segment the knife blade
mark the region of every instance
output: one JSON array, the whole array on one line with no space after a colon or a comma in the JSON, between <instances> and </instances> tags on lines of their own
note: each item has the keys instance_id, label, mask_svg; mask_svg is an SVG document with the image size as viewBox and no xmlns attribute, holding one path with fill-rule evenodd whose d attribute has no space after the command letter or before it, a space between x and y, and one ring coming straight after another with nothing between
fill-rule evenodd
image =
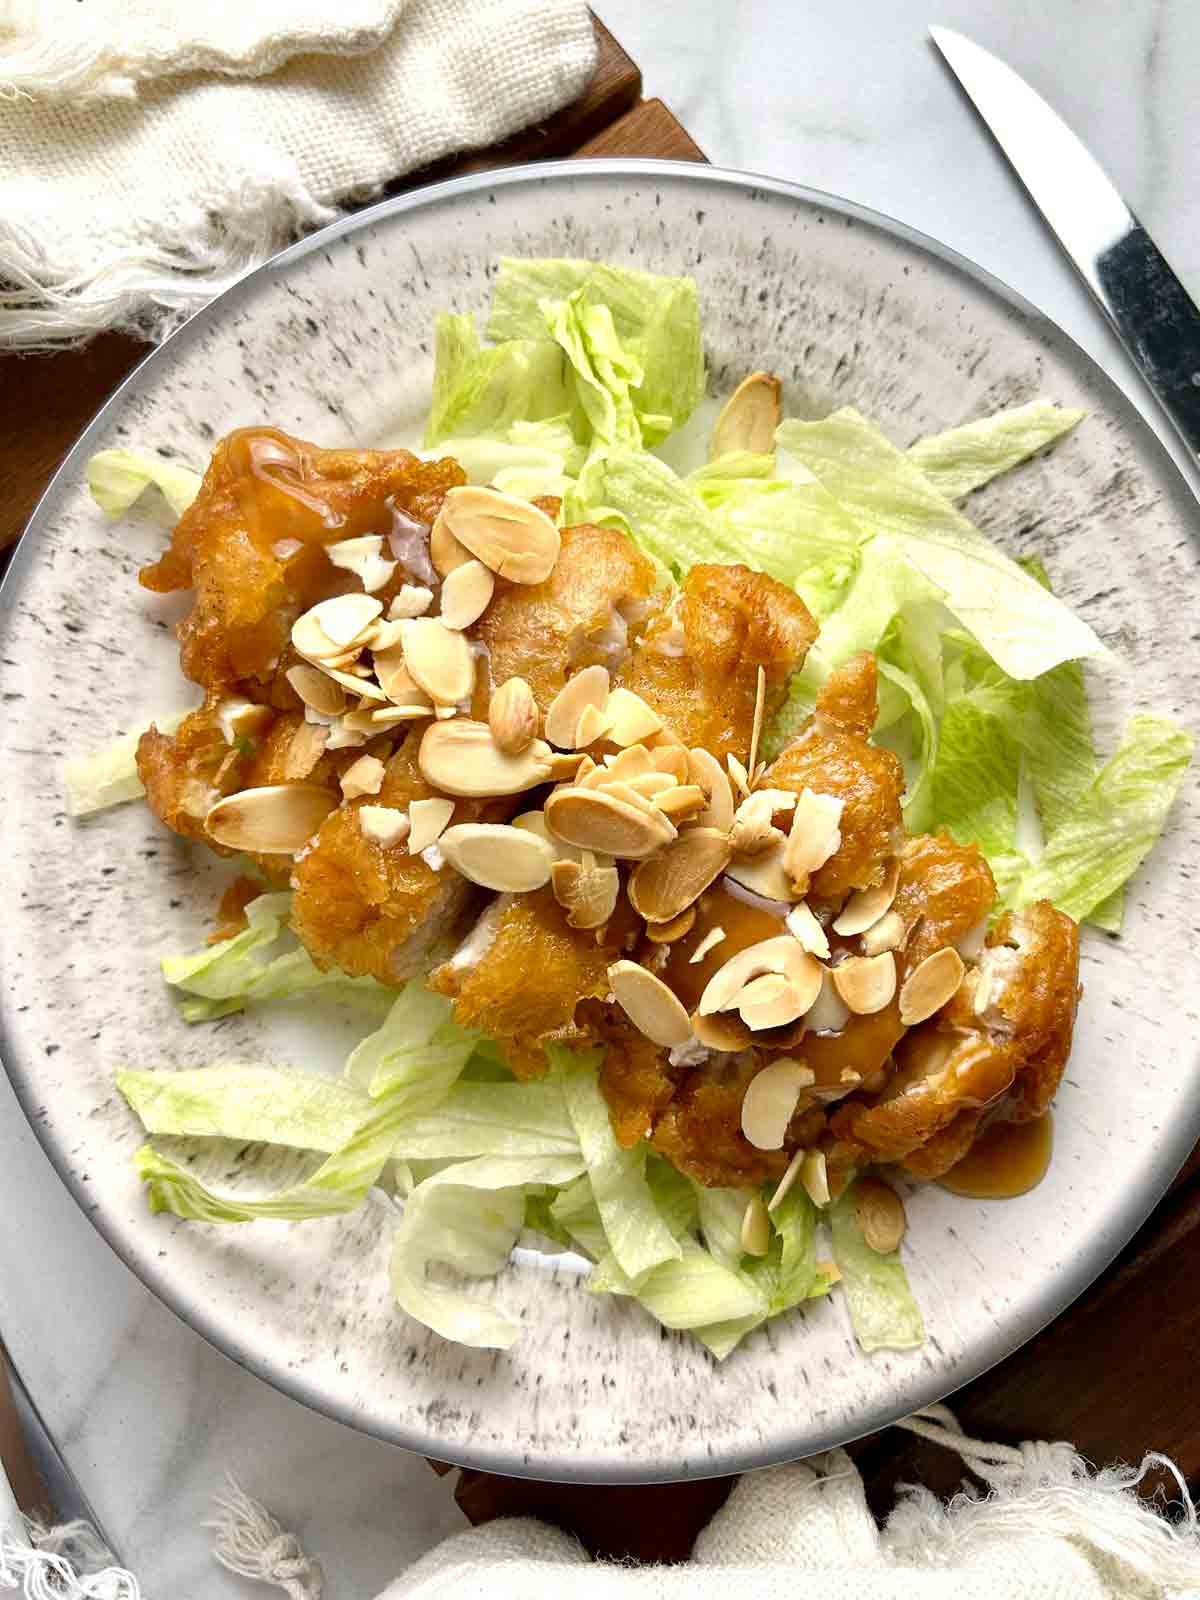
<instances>
[{"instance_id":1,"label":"knife blade","mask_svg":"<svg viewBox=\"0 0 1200 1600\"><path fill-rule=\"evenodd\" d=\"M963 35L941 26L930 26L930 36L1114 330L1196 463L1200 465L1200 311L1144 228L1095 159L1057 113L1007 65Z\"/></svg>"}]
</instances>

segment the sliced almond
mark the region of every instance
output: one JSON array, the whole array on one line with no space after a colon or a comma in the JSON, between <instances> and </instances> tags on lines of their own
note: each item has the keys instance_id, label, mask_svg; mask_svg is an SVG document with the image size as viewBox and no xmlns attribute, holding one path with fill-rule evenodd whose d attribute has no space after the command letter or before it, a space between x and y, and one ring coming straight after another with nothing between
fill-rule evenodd
<instances>
[{"instance_id":1,"label":"sliced almond","mask_svg":"<svg viewBox=\"0 0 1200 1600\"><path fill-rule=\"evenodd\" d=\"M806 903L802 902L793 908L786 917L785 924L788 930L808 953L827 961L831 953L828 938L819 920Z\"/></svg>"},{"instance_id":2,"label":"sliced almond","mask_svg":"<svg viewBox=\"0 0 1200 1600\"><path fill-rule=\"evenodd\" d=\"M662 719L644 699L626 688L618 687L612 691L605 709L612 723L609 736L612 742L622 747L634 746L659 732L662 727Z\"/></svg>"},{"instance_id":3,"label":"sliced almond","mask_svg":"<svg viewBox=\"0 0 1200 1600\"><path fill-rule=\"evenodd\" d=\"M708 955L710 951L722 942L727 936L724 928L720 926L715 926L708 931L689 957L689 964L698 964Z\"/></svg>"},{"instance_id":4,"label":"sliced almond","mask_svg":"<svg viewBox=\"0 0 1200 1600\"><path fill-rule=\"evenodd\" d=\"M609 967L608 976L614 998L638 1030L661 1047L670 1048L686 1044L692 1037L691 1025L685 1008L667 985L641 965L632 961L622 960Z\"/></svg>"},{"instance_id":5,"label":"sliced almond","mask_svg":"<svg viewBox=\"0 0 1200 1600\"><path fill-rule=\"evenodd\" d=\"M686 755L689 782L700 787L707 800L707 807L697 818L699 825L716 828L727 833L732 827L734 816L734 800L729 778L718 760L708 751L702 748L693 748Z\"/></svg>"},{"instance_id":6,"label":"sliced almond","mask_svg":"<svg viewBox=\"0 0 1200 1600\"><path fill-rule=\"evenodd\" d=\"M795 1152L783 1176L780 1180L767 1206L768 1213L775 1211L790 1191L799 1176L807 1152L801 1149Z\"/></svg>"},{"instance_id":7,"label":"sliced almond","mask_svg":"<svg viewBox=\"0 0 1200 1600\"><path fill-rule=\"evenodd\" d=\"M298 622L310 619L338 649L344 649L352 645L382 612L382 603L372 595L352 593L322 601L312 608Z\"/></svg>"},{"instance_id":8,"label":"sliced almond","mask_svg":"<svg viewBox=\"0 0 1200 1600\"><path fill-rule=\"evenodd\" d=\"M558 783L574 783L581 769L588 763L594 766L592 759L582 752L570 753L559 752L551 750L547 759L552 780Z\"/></svg>"},{"instance_id":9,"label":"sliced almond","mask_svg":"<svg viewBox=\"0 0 1200 1600\"><path fill-rule=\"evenodd\" d=\"M304 613L293 623L290 635L292 645L301 656L313 662L330 660L343 654L342 648L326 635L313 613L309 611Z\"/></svg>"},{"instance_id":10,"label":"sliced almond","mask_svg":"<svg viewBox=\"0 0 1200 1600\"><path fill-rule=\"evenodd\" d=\"M746 769L750 777L750 783L753 788L759 766L758 753L765 711L766 685L766 676L764 667L760 664L757 669L756 682L756 696L752 724L752 730Z\"/></svg>"},{"instance_id":11,"label":"sliced almond","mask_svg":"<svg viewBox=\"0 0 1200 1600\"><path fill-rule=\"evenodd\" d=\"M391 601L387 614L389 621L406 620L424 615L430 608L433 602L433 591L426 586L418 585L404 584Z\"/></svg>"},{"instance_id":12,"label":"sliced almond","mask_svg":"<svg viewBox=\"0 0 1200 1600\"><path fill-rule=\"evenodd\" d=\"M246 789L218 801L205 816L205 831L216 844L254 854L296 854L317 831L327 815L339 805L336 796L324 787L296 783Z\"/></svg>"},{"instance_id":13,"label":"sliced almond","mask_svg":"<svg viewBox=\"0 0 1200 1600\"><path fill-rule=\"evenodd\" d=\"M496 743L505 754L515 755L524 750L537 735L539 713L531 688L524 678L512 677L499 687L491 697L488 708L488 723Z\"/></svg>"},{"instance_id":14,"label":"sliced almond","mask_svg":"<svg viewBox=\"0 0 1200 1600\"><path fill-rule=\"evenodd\" d=\"M430 559L435 570L443 581L455 570L473 559L472 553L455 537L445 519L439 515L431 529L429 549Z\"/></svg>"},{"instance_id":15,"label":"sliced almond","mask_svg":"<svg viewBox=\"0 0 1200 1600\"><path fill-rule=\"evenodd\" d=\"M373 654L402 645L403 631L400 621L378 619L367 632L364 638L365 646L371 650Z\"/></svg>"},{"instance_id":16,"label":"sliced almond","mask_svg":"<svg viewBox=\"0 0 1200 1600\"><path fill-rule=\"evenodd\" d=\"M399 808L375 805L366 805L356 809L356 814L362 833L386 849L401 842L408 836L410 829L410 818Z\"/></svg>"},{"instance_id":17,"label":"sliced almond","mask_svg":"<svg viewBox=\"0 0 1200 1600\"><path fill-rule=\"evenodd\" d=\"M326 674L311 665L299 664L289 669L286 674L288 682L304 704L328 716L337 716L345 709L347 697L344 689Z\"/></svg>"},{"instance_id":18,"label":"sliced almond","mask_svg":"<svg viewBox=\"0 0 1200 1600\"><path fill-rule=\"evenodd\" d=\"M447 828L437 841L444 857L461 875L481 886L498 892L517 893L531 892L549 883L554 862L554 850L532 832L503 824L467 823Z\"/></svg>"},{"instance_id":19,"label":"sliced almond","mask_svg":"<svg viewBox=\"0 0 1200 1600\"><path fill-rule=\"evenodd\" d=\"M377 794L382 786L385 773L384 763L375 756L367 754L357 759L342 775L340 781L343 795L348 800L368 794Z\"/></svg>"},{"instance_id":20,"label":"sliced almond","mask_svg":"<svg viewBox=\"0 0 1200 1600\"><path fill-rule=\"evenodd\" d=\"M909 974L901 988L899 1003L901 1020L908 1027L926 1020L948 1002L958 988L963 976L964 964L956 949L948 946L927 957Z\"/></svg>"},{"instance_id":21,"label":"sliced almond","mask_svg":"<svg viewBox=\"0 0 1200 1600\"><path fill-rule=\"evenodd\" d=\"M590 706L598 711L603 709L609 697L610 676L606 667L594 664L573 675L551 701L545 716L545 736L550 743L566 750L576 749L579 720L585 708Z\"/></svg>"},{"instance_id":22,"label":"sliced almond","mask_svg":"<svg viewBox=\"0 0 1200 1600\"><path fill-rule=\"evenodd\" d=\"M866 931L888 912L895 898L899 880L899 861L893 858L888 864L884 879L879 885L856 891L851 895L833 925L834 932L847 937L856 936Z\"/></svg>"},{"instance_id":23,"label":"sliced almond","mask_svg":"<svg viewBox=\"0 0 1200 1600\"><path fill-rule=\"evenodd\" d=\"M549 781L552 771L550 746L537 739L516 755L507 755L495 742L487 724L460 717L448 722L433 723L425 730L419 750L418 762L423 775L431 786L448 794L480 798L518 793Z\"/></svg>"},{"instance_id":24,"label":"sliced almond","mask_svg":"<svg viewBox=\"0 0 1200 1600\"><path fill-rule=\"evenodd\" d=\"M809 878L831 858L841 845L840 821L845 801L838 797L817 793L806 787L798 796L784 857L785 868L800 894L807 892Z\"/></svg>"},{"instance_id":25,"label":"sliced almond","mask_svg":"<svg viewBox=\"0 0 1200 1600\"><path fill-rule=\"evenodd\" d=\"M688 753L679 743L658 744L649 751L651 761L655 770L668 773L680 784L690 781Z\"/></svg>"},{"instance_id":26,"label":"sliced almond","mask_svg":"<svg viewBox=\"0 0 1200 1600\"><path fill-rule=\"evenodd\" d=\"M442 524L458 542L498 575L520 584L539 584L547 578L556 563L561 545L560 533L552 520L539 507L491 488L468 486L449 489L434 529Z\"/></svg>"},{"instance_id":27,"label":"sliced almond","mask_svg":"<svg viewBox=\"0 0 1200 1600\"><path fill-rule=\"evenodd\" d=\"M840 1033L849 1020L850 1011L841 998L834 983L832 969L825 967L822 974L822 987L815 1002L806 1015L807 1030L812 1033L833 1034Z\"/></svg>"},{"instance_id":28,"label":"sliced almond","mask_svg":"<svg viewBox=\"0 0 1200 1600\"><path fill-rule=\"evenodd\" d=\"M785 834L773 824L774 808L768 792L756 793L748 796L736 809L730 836L733 851L740 856L753 857L784 843Z\"/></svg>"},{"instance_id":29,"label":"sliced almond","mask_svg":"<svg viewBox=\"0 0 1200 1600\"><path fill-rule=\"evenodd\" d=\"M330 728L326 748L327 752L364 745L370 736L370 731L351 726L347 719L351 714L347 713Z\"/></svg>"},{"instance_id":30,"label":"sliced almond","mask_svg":"<svg viewBox=\"0 0 1200 1600\"><path fill-rule=\"evenodd\" d=\"M652 800L655 807L674 821L696 819L706 808L703 793L698 785L684 784L674 784L673 786L655 795Z\"/></svg>"},{"instance_id":31,"label":"sliced almond","mask_svg":"<svg viewBox=\"0 0 1200 1600\"><path fill-rule=\"evenodd\" d=\"M795 1022L803 1013L804 1008L801 997L786 977L779 974L766 974L751 981L738 995L738 1014L753 1032L785 1026Z\"/></svg>"},{"instance_id":32,"label":"sliced almond","mask_svg":"<svg viewBox=\"0 0 1200 1600\"><path fill-rule=\"evenodd\" d=\"M359 702L368 701L382 704L386 703L387 697L382 689L374 681L335 669L322 662L319 669L343 688L358 698Z\"/></svg>"},{"instance_id":33,"label":"sliced almond","mask_svg":"<svg viewBox=\"0 0 1200 1600\"><path fill-rule=\"evenodd\" d=\"M711 459L736 450L769 455L774 449L774 434L779 424L781 407L781 381L775 374L757 371L743 379L719 413L712 438Z\"/></svg>"},{"instance_id":34,"label":"sliced almond","mask_svg":"<svg viewBox=\"0 0 1200 1600\"><path fill-rule=\"evenodd\" d=\"M887 950L902 950L908 938L908 926L899 913L893 909L883 915L861 935L862 952L867 955L875 955Z\"/></svg>"},{"instance_id":35,"label":"sliced almond","mask_svg":"<svg viewBox=\"0 0 1200 1600\"><path fill-rule=\"evenodd\" d=\"M694 906L690 906L677 916L666 922L647 925L646 936L650 942L658 944L668 944L676 942L690 932L696 920L696 910Z\"/></svg>"},{"instance_id":36,"label":"sliced almond","mask_svg":"<svg viewBox=\"0 0 1200 1600\"><path fill-rule=\"evenodd\" d=\"M567 912L567 925L580 930L596 929L605 925L614 912L620 886L619 874L614 866L598 866L591 860L580 862L559 859L554 861L551 872L551 881L555 897Z\"/></svg>"},{"instance_id":37,"label":"sliced almond","mask_svg":"<svg viewBox=\"0 0 1200 1600\"><path fill-rule=\"evenodd\" d=\"M894 955L890 952L884 952L872 957L852 957L831 969L834 985L838 994L851 1013L858 1015L869 1015L882 1011L891 1001L896 991L896 971Z\"/></svg>"},{"instance_id":38,"label":"sliced almond","mask_svg":"<svg viewBox=\"0 0 1200 1600\"><path fill-rule=\"evenodd\" d=\"M609 771L605 766L596 764L591 757L585 756L574 778L575 785L590 788L607 788L612 780Z\"/></svg>"},{"instance_id":39,"label":"sliced almond","mask_svg":"<svg viewBox=\"0 0 1200 1600\"><path fill-rule=\"evenodd\" d=\"M726 758L726 767L735 793L744 798L750 794L750 785L749 776L745 767L733 754L729 753Z\"/></svg>"},{"instance_id":40,"label":"sliced almond","mask_svg":"<svg viewBox=\"0 0 1200 1600\"><path fill-rule=\"evenodd\" d=\"M397 705L370 706L346 712L341 719L341 727L370 737L388 727L396 726L404 722L428 718L432 713L432 707L427 704L409 706Z\"/></svg>"},{"instance_id":41,"label":"sliced almond","mask_svg":"<svg viewBox=\"0 0 1200 1600\"><path fill-rule=\"evenodd\" d=\"M751 1031L735 1013L725 1013L702 1016L697 1012L692 1015L691 1022L695 1037L705 1048L720 1053L736 1053L748 1047L752 1041Z\"/></svg>"},{"instance_id":42,"label":"sliced almond","mask_svg":"<svg viewBox=\"0 0 1200 1600\"><path fill-rule=\"evenodd\" d=\"M408 850L411 855L418 855L430 846L438 841L450 822L454 809L454 801L439 797L413 800L409 806L410 832L408 842Z\"/></svg>"},{"instance_id":43,"label":"sliced almond","mask_svg":"<svg viewBox=\"0 0 1200 1600\"><path fill-rule=\"evenodd\" d=\"M814 1073L799 1061L786 1057L775 1060L761 1069L751 1081L743 1098L741 1109L741 1125L743 1134L751 1145L760 1150L777 1150L782 1148L788 1127L803 1090L814 1082Z\"/></svg>"},{"instance_id":44,"label":"sliced almond","mask_svg":"<svg viewBox=\"0 0 1200 1600\"><path fill-rule=\"evenodd\" d=\"M608 717L607 709L601 710L589 705L584 707L577 725L575 741L578 748L583 749L603 739L610 738L611 723Z\"/></svg>"},{"instance_id":45,"label":"sliced almond","mask_svg":"<svg viewBox=\"0 0 1200 1600\"><path fill-rule=\"evenodd\" d=\"M859 1179L854 1191L855 1216L864 1239L870 1249L881 1254L890 1254L897 1250L906 1232L906 1217L900 1197L889 1185L874 1177Z\"/></svg>"},{"instance_id":46,"label":"sliced almond","mask_svg":"<svg viewBox=\"0 0 1200 1600\"><path fill-rule=\"evenodd\" d=\"M276 714L274 708L256 703L239 696L226 696L217 705L216 718L226 744L232 746L240 739L256 737L273 719Z\"/></svg>"},{"instance_id":47,"label":"sliced almond","mask_svg":"<svg viewBox=\"0 0 1200 1600\"><path fill-rule=\"evenodd\" d=\"M339 541L325 546L325 553L332 564L359 577L365 591L370 593L385 587L396 570L397 562L383 557L383 536L369 535Z\"/></svg>"},{"instance_id":48,"label":"sliced almond","mask_svg":"<svg viewBox=\"0 0 1200 1600\"><path fill-rule=\"evenodd\" d=\"M649 923L663 924L671 921L694 902L724 870L730 860L731 848L727 837L713 829L693 828L684 832L651 859L643 861L633 872L628 885L629 899L635 910Z\"/></svg>"},{"instance_id":49,"label":"sliced almond","mask_svg":"<svg viewBox=\"0 0 1200 1600\"><path fill-rule=\"evenodd\" d=\"M624 781L632 790L648 799L653 799L657 794L679 787L671 774L654 770L626 778L619 778L613 770L609 769L611 781Z\"/></svg>"},{"instance_id":50,"label":"sliced almond","mask_svg":"<svg viewBox=\"0 0 1200 1600\"><path fill-rule=\"evenodd\" d=\"M305 722L298 726L292 736L287 749L282 776L286 782L299 782L309 777L325 752L329 736L329 728Z\"/></svg>"},{"instance_id":51,"label":"sliced almond","mask_svg":"<svg viewBox=\"0 0 1200 1600\"><path fill-rule=\"evenodd\" d=\"M609 777L625 781L652 773L661 773L661 769L656 766L650 751L643 744L636 744L628 748L604 757L604 764ZM675 782L673 774L662 774L671 777Z\"/></svg>"},{"instance_id":52,"label":"sliced almond","mask_svg":"<svg viewBox=\"0 0 1200 1600\"><path fill-rule=\"evenodd\" d=\"M797 893L790 875L784 867L786 843L750 858L734 858L727 869L727 876L751 891L765 898L785 902L797 899Z\"/></svg>"},{"instance_id":53,"label":"sliced almond","mask_svg":"<svg viewBox=\"0 0 1200 1600\"><path fill-rule=\"evenodd\" d=\"M798 1014L803 1014L817 997L821 981L821 967L817 961L801 949L797 941L786 933L759 942L740 951L723 964L709 981L700 999L699 1011L704 1016L736 1006L741 991L754 979L764 974L773 973L788 977L801 996L808 995L808 1001Z\"/></svg>"},{"instance_id":54,"label":"sliced almond","mask_svg":"<svg viewBox=\"0 0 1200 1600\"><path fill-rule=\"evenodd\" d=\"M747 1201L740 1230L740 1242L744 1252L755 1257L762 1257L766 1255L770 1245L770 1221L761 1194L753 1192Z\"/></svg>"},{"instance_id":55,"label":"sliced almond","mask_svg":"<svg viewBox=\"0 0 1200 1600\"><path fill-rule=\"evenodd\" d=\"M483 613L492 600L495 586L495 578L491 570L478 560L472 560L456 567L444 580L441 592L440 619L448 629L461 630L472 625Z\"/></svg>"},{"instance_id":56,"label":"sliced almond","mask_svg":"<svg viewBox=\"0 0 1200 1600\"><path fill-rule=\"evenodd\" d=\"M402 622L405 666L418 686L438 705L451 706L469 698L474 684L474 659L469 642L463 635L448 628L437 618L423 617Z\"/></svg>"},{"instance_id":57,"label":"sliced almond","mask_svg":"<svg viewBox=\"0 0 1200 1600\"><path fill-rule=\"evenodd\" d=\"M814 1149L804 1152L800 1175L803 1186L814 1204L820 1207L828 1206L831 1196L828 1180L827 1161L824 1152Z\"/></svg>"},{"instance_id":58,"label":"sliced almond","mask_svg":"<svg viewBox=\"0 0 1200 1600\"><path fill-rule=\"evenodd\" d=\"M566 787L557 790L547 798L545 810L547 824L556 836L577 847L631 860L642 860L667 843L675 836L671 824L648 806L635 805L604 790L578 787Z\"/></svg>"}]
</instances>

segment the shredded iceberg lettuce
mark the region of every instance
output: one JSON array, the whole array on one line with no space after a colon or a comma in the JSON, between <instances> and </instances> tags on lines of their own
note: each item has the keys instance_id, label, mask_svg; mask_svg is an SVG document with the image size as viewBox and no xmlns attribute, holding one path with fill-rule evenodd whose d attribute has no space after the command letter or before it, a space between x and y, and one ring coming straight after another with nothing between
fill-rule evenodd
<instances>
[{"instance_id":1,"label":"shredded iceberg lettuce","mask_svg":"<svg viewBox=\"0 0 1200 1600\"><path fill-rule=\"evenodd\" d=\"M919 440L907 450L908 458L947 500L958 500L1024 461L1075 427L1084 417L1084 411L1060 407L1039 399Z\"/></svg>"},{"instance_id":2,"label":"shredded iceberg lettuce","mask_svg":"<svg viewBox=\"0 0 1200 1600\"><path fill-rule=\"evenodd\" d=\"M880 1349L907 1349L919 1346L924 1340L923 1319L911 1291L899 1253L882 1254L868 1246L857 1221L854 1184L850 1184L828 1212L834 1254L858 1344L867 1354Z\"/></svg>"},{"instance_id":3,"label":"shredded iceberg lettuce","mask_svg":"<svg viewBox=\"0 0 1200 1600\"><path fill-rule=\"evenodd\" d=\"M197 496L202 482L201 474L154 454L126 449L112 449L96 453L89 459L86 471L88 487L96 504L110 517L115 519L128 511L144 490L152 485L158 488L175 516L180 517Z\"/></svg>"},{"instance_id":4,"label":"shredded iceberg lettuce","mask_svg":"<svg viewBox=\"0 0 1200 1600\"><path fill-rule=\"evenodd\" d=\"M153 725L166 734L173 733L188 713L178 712L152 718L129 734L119 738L92 754L66 761L63 770L69 812L74 817L86 816L144 795L144 790L136 765L136 751L141 736Z\"/></svg>"},{"instance_id":5,"label":"shredded iceberg lettuce","mask_svg":"<svg viewBox=\"0 0 1200 1600\"><path fill-rule=\"evenodd\" d=\"M255 1063L217 1063L207 1067L175 1071L119 1069L116 1084L148 1134L224 1138L247 1142L261 1142L331 1154L347 1142L371 1107L369 1098L342 1081L317 1074Z\"/></svg>"}]
</instances>

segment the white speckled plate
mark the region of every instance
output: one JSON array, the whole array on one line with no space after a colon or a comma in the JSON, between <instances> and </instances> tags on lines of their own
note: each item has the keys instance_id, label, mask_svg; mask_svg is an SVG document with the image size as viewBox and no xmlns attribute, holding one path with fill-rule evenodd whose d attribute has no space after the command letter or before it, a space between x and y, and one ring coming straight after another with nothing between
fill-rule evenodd
<instances>
[{"instance_id":1,"label":"white speckled plate","mask_svg":"<svg viewBox=\"0 0 1200 1600\"><path fill-rule=\"evenodd\" d=\"M85 432L38 509L3 592L0 757L7 862L0 934L5 1060L28 1115L62 1176L105 1237L152 1289L226 1353L308 1404L411 1449L508 1473L609 1481L714 1474L793 1457L851 1438L946 1394L1014 1349L1062 1309L1104 1267L1154 1206L1200 1128L1200 952L1192 887L1200 827L1194 785L1132 893L1123 937L1085 936L1081 1025L1059 1099L1053 1170L1035 1193L1003 1204L970 1202L930 1187L911 1199L908 1262L930 1335L920 1352L861 1357L837 1297L761 1330L720 1367L686 1337L665 1334L633 1303L587 1295L575 1271L523 1253L490 1291L528 1324L510 1354L448 1346L392 1309L387 1289L387 1212L374 1200L346 1220L215 1228L150 1216L129 1165L139 1131L112 1084L115 1066L258 1056L334 1069L354 1025L346 1016L292 1010L191 1030L179 1022L158 975L157 954L196 945L212 913L214 869L135 804L78 825L64 815L60 762L183 700L166 607L137 587L136 569L165 539L152 510L112 526L87 501L84 461L96 449L128 442L201 464L214 438L233 427L265 420L330 446L412 440L428 400L433 316L440 307L482 311L499 255L589 255L697 277L713 392L762 364L784 375L788 410L813 416L852 401L901 441L1039 394L1087 408L1090 419L1056 449L979 496L974 514L1012 553L1041 552L1057 588L1113 648L1114 666L1093 679L1105 743L1134 704L1188 718L1197 701L1195 504L1161 447L1124 397L1054 325L957 257L844 203L775 183L670 163L559 164L461 180L377 207L292 249L221 297L141 366Z\"/></svg>"}]
</instances>

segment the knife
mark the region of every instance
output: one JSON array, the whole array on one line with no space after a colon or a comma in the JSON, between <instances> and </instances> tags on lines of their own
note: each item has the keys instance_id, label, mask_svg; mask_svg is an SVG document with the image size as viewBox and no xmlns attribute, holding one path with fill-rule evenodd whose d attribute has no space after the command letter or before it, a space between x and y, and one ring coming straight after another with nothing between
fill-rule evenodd
<instances>
[{"instance_id":1,"label":"knife","mask_svg":"<svg viewBox=\"0 0 1200 1600\"><path fill-rule=\"evenodd\" d=\"M959 33L933 25L929 34L1080 275L1190 453L1193 464L1200 464L1200 312L1156 246L1094 158L1056 113L1007 65Z\"/></svg>"}]
</instances>

